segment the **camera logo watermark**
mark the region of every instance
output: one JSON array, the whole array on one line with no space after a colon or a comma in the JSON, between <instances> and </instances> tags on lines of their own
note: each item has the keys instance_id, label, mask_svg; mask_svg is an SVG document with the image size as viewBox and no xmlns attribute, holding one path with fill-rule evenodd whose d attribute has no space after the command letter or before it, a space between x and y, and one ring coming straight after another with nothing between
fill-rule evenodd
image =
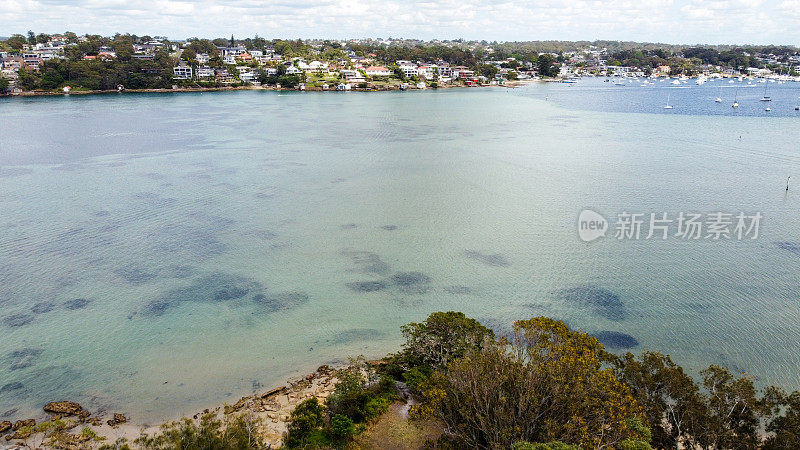
<instances>
[{"instance_id":1,"label":"camera logo watermark","mask_svg":"<svg viewBox=\"0 0 800 450\"><path fill-rule=\"evenodd\" d=\"M740 211L738 214L717 212L706 214L681 212L671 218L666 212L654 213L631 213L624 211L616 216L616 220L613 224L613 237L619 240L634 240L667 239L671 237L686 240L758 239L760 223L763 217L760 212L749 214ZM578 233L581 240L589 242L605 236L612 224L602 215L592 210L586 209L580 212L578 219Z\"/></svg>"}]
</instances>

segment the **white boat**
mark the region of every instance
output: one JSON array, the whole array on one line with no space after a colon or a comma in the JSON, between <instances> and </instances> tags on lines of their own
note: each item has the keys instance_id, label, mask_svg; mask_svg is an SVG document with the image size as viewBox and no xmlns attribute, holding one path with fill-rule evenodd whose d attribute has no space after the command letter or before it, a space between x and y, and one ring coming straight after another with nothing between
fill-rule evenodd
<instances>
[{"instance_id":1,"label":"white boat","mask_svg":"<svg viewBox=\"0 0 800 450\"><path fill-rule=\"evenodd\" d=\"M662 108L667 109L673 109L673 106L670 105L670 96L668 92L668 99L666 105Z\"/></svg>"},{"instance_id":2,"label":"white boat","mask_svg":"<svg viewBox=\"0 0 800 450\"><path fill-rule=\"evenodd\" d=\"M768 107L766 108L765 109L766 112L770 112L771 110L772 109Z\"/></svg>"},{"instance_id":3,"label":"white boat","mask_svg":"<svg viewBox=\"0 0 800 450\"><path fill-rule=\"evenodd\" d=\"M671 84L675 85L679 85L681 84L680 80L676 80L678 79L671 81Z\"/></svg>"},{"instance_id":4,"label":"white boat","mask_svg":"<svg viewBox=\"0 0 800 450\"><path fill-rule=\"evenodd\" d=\"M719 97L716 97L715 100L716 103L721 103L722 101L723 100Z\"/></svg>"},{"instance_id":5,"label":"white boat","mask_svg":"<svg viewBox=\"0 0 800 450\"><path fill-rule=\"evenodd\" d=\"M771 97L767 95L767 85L765 85L764 94L764 96L759 100L763 102L767 102L771 101Z\"/></svg>"}]
</instances>

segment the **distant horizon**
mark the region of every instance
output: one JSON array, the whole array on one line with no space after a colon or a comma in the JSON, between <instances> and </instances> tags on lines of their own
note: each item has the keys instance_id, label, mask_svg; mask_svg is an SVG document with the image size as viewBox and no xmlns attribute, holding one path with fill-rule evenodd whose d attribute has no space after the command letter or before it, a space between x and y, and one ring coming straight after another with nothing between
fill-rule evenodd
<instances>
[{"instance_id":1,"label":"distant horizon","mask_svg":"<svg viewBox=\"0 0 800 450\"><path fill-rule=\"evenodd\" d=\"M78 34L112 35L117 32L166 36L179 40L201 35L279 36L288 39L356 39L360 36L413 36L407 39L433 40L482 40L503 42L608 40L676 45L800 45L800 0L645 0L638 2L623 0L590 1L584 0L545 0L534 4L519 0L258 0L0 0L0 29L4 30L70 30Z\"/></svg>"},{"instance_id":2,"label":"distant horizon","mask_svg":"<svg viewBox=\"0 0 800 450\"><path fill-rule=\"evenodd\" d=\"M428 38L384 36L362 37L344 37L340 38L328 37L312 37L280 36L268 37L257 33L249 35L232 33L236 41L257 37L269 40L320 40L341 41L364 40L400 40L430 42L434 41L451 42L458 41L471 42L504 43L549 42L587 42L591 43L598 42L612 42L631 43L649 45L662 45L686 47L699 46L721 46L742 47L765 46L790 47L800 48L800 43L752 42L745 43L739 42L735 43L713 42L688 42L680 43L661 41L598 38L594 39L517 39L503 40L456 38ZM72 32L79 36L92 35L98 35L106 37L112 37L117 34L142 36L163 37L172 42L183 42L192 39L229 39L231 35L212 35L198 34L187 37L174 37L157 33L123 32L102 33L98 32L78 32L68 29L52 32L32 30L35 34L60 35L68 32ZM28 30L21 32L15 32L8 35L0 35L0 41L4 41L15 35L27 36Z\"/></svg>"}]
</instances>

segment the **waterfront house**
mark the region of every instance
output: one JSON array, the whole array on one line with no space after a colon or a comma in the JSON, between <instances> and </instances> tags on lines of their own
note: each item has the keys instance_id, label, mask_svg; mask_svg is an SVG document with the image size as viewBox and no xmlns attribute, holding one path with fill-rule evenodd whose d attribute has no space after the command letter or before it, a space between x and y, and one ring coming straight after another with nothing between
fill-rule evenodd
<instances>
[{"instance_id":1,"label":"waterfront house","mask_svg":"<svg viewBox=\"0 0 800 450\"><path fill-rule=\"evenodd\" d=\"M417 68L419 76L423 77L429 80L435 79L437 70L436 66L422 65Z\"/></svg>"},{"instance_id":2,"label":"waterfront house","mask_svg":"<svg viewBox=\"0 0 800 450\"><path fill-rule=\"evenodd\" d=\"M357 70L348 69L344 69L340 71L340 72L345 79L348 83L360 83L366 81L361 72Z\"/></svg>"},{"instance_id":3,"label":"waterfront house","mask_svg":"<svg viewBox=\"0 0 800 450\"><path fill-rule=\"evenodd\" d=\"M215 76L215 72L214 69L208 66L201 66L197 68L196 74L198 78L211 78Z\"/></svg>"},{"instance_id":4,"label":"waterfront house","mask_svg":"<svg viewBox=\"0 0 800 450\"><path fill-rule=\"evenodd\" d=\"M465 66L457 66L452 69L452 77L459 79L466 79L474 77L474 71L470 70Z\"/></svg>"},{"instance_id":5,"label":"waterfront house","mask_svg":"<svg viewBox=\"0 0 800 450\"><path fill-rule=\"evenodd\" d=\"M418 75L418 67L414 64L407 61L402 61L403 63L402 65L398 64L399 69L403 73L405 77L410 78Z\"/></svg>"},{"instance_id":6,"label":"waterfront house","mask_svg":"<svg viewBox=\"0 0 800 450\"><path fill-rule=\"evenodd\" d=\"M180 80L188 80L192 78L192 67L184 64L181 64L173 68L173 78Z\"/></svg>"},{"instance_id":7,"label":"waterfront house","mask_svg":"<svg viewBox=\"0 0 800 450\"><path fill-rule=\"evenodd\" d=\"M370 66L365 69L366 75L372 77L389 77L392 73L388 68L381 66Z\"/></svg>"}]
</instances>

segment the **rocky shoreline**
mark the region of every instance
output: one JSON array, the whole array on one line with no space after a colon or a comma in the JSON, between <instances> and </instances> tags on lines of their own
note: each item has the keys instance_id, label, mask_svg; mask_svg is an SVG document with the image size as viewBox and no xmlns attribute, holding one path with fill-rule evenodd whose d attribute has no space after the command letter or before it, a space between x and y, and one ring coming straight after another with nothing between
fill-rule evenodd
<instances>
[{"instance_id":1,"label":"rocky shoreline","mask_svg":"<svg viewBox=\"0 0 800 450\"><path fill-rule=\"evenodd\" d=\"M144 425L131 423L123 413L114 413L109 416L94 415L74 401L58 401L45 404L43 417L0 422L0 449L51 448L72 450L97 448L105 444L111 445L122 441L130 443L144 434L152 435L160 431L161 425ZM333 367L323 364L315 371L302 377L289 379L285 384L263 392L243 397L232 405L226 404L200 411L191 416L191 420L199 421L201 417L209 414L220 418L236 414L249 414L261 423L260 433L266 443L274 447L280 446L288 425L290 415L298 403L315 396L322 403L333 392L339 371L350 366Z\"/></svg>"}]
</instances>

